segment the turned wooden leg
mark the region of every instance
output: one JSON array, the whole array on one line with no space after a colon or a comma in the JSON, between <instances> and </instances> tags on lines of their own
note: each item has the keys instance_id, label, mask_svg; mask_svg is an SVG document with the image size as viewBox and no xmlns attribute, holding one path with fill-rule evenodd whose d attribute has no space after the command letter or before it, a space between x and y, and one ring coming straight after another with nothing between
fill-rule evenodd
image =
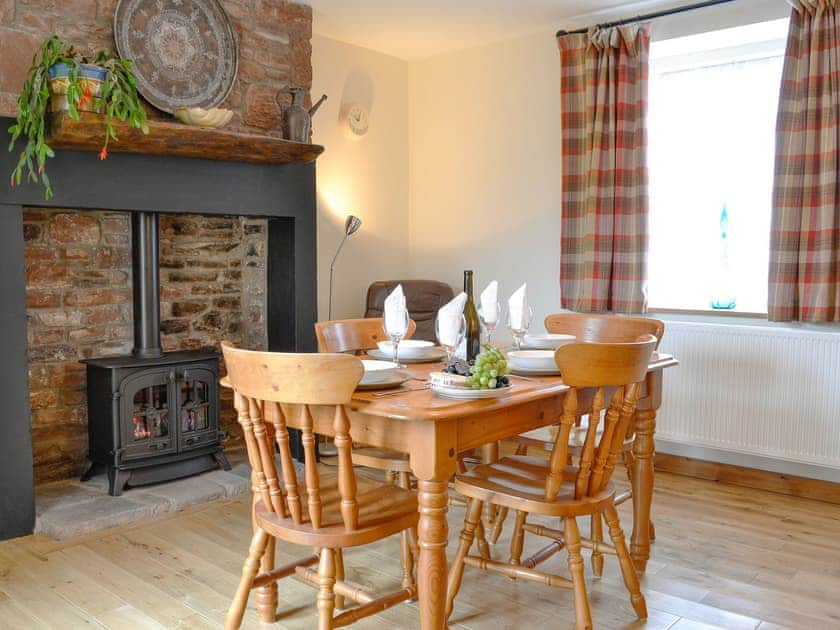
<instances>
[{"instance_id":1,"label":"turned wooden leg","mask_svg":"<svg viewBox=\"0 0 840 630\"><path fill-rule=\"evenodd\" d=\"M479 519L475 534L477 541L477 545L480 557L486 560L490 560L491 558L490 548L485 535L485 528L483 522Z\"/></svg>"},{"instance_id":2,"label":"turned wooden leg","mask_svg":"<svg viewBox=\"0 0 840 630\"><path fill-rule=\"evenodd\" d=\"M324 547L321 551L318 572L319 590L317 598L318 620L318 630L332 630L333 626L333 614L335 606L335 602L334 587L336 575L336 570L335 551Z\"/></svg>"},{"instance_id":3,"label":"turned wooden leg","mask_svg":"<svg viewBox=\"0 0 840 630\"><path fill-rule=\"evenodd\" d=\"M277 618L278 594L278 587L276 581L256 589L256 606L260 620L265 623L274 623ZM267 573L271 571L275 568L275 551L276 541L273 537L269 536L266 548L260 563L260 573Z\"/></svg>"},{"instance_id":4,"label":"turned wooden leg","mask_svg":"<svg viewBox=\"0 0 840 630\"><path fill-rule=\"evenodd\" d=\"M496 518L490 539L490 543L496 544L502 532L503 526L508 513L508 507L503 507L497 512Z\"/></svg>"},{"instance_id":5,"label":"turned wooden leg","mask_svg":"<svg viewBox=\"0 0 840 630\"><path fill-rule=\"evenodd\" d=\"M633 448L634 465L633 470L633 531L631 541L631 554L636 567L642 573L645 569L650 553L650 535L651 507L654 483L654 436L656 420L656 412L652 409L646 409L636 412L636 435Z\"/></svg>"},{"instance_id":6,"label":"turned wooden leg","mask_svg":"<svg viewBox=\"0 0 840 630\"><path fill-rule=\"evenodd\" d=\"M564 520L565 539L568 556L568 567L573 581L574 601L577 630L592 630L591 616L585 583L583 559L580 552L581 548L579 531L575 517L568 516Z\"/></svg>"},{"instance_id":7,"label":"turned wooden leg","mask_svg":"<svg viewBox=\"0 0 840 630\"><path fill-rule=\"evenodd\" d=\"M485 464L493 463L499 460L500 447L498 440L487 444L482 447L482 462ZM484 522L487 528L493 528L496 517L498 507L488 500L485 504Z\"/></svg>"},{"instance_id":8,"label":"turned wooden leg","mask_svg":"<svg viewBox=\"0 0 840 630\"><path fill-rule=\"evenodd\" d=\"M620 525L619 518L616 508L611 505L606 508L604 513L608 524L611 539L616 550L625 584L631 596L631 602L639 618L647 619L647 612L645 600L641 593L638 576L632 560L628 552L624 535Z\"/></svg>"},{"instance_id":9,"label":"turned wooden leg","mask_svg":"<svg viewBox=\"0 0 840 630\"><path fill-rule=\"evenodd\" d=\"M406 588L415 585L414 574L414 559L412 545L411 532L407 529L400 532L401 561L403 574L402 581L402 586ZM398 486L409 491L410 488L410 475L406 472L400 472L398 478Z\"/></svg>"},{"instance_id":10,"label":"turned wooden leg","mask_svg":"<svg viewBox=\"0 0 840 630\"><path fill-rule=\"evenodd\" d=\"M591 515L590 520L590 538L595 542L599 543L603 542L603 535L602 518L600 513ZM592 552L591 561L593 572L596 576L602 576L603 572L604 560L602 552L596 550Z\"/></svg>"},{"instance_id":11,"label":"turned wooden leg","mask_svg":"<svg viewBox=\"0 0 840 630\"><path fill-rule=\"evenodd\" d=\"M464 559L468 554L473 542L476 529L480 522L483 503L475 499L470 499L468 505L467 514L465 518L464 527L461 531L459 545L449 571L446 606L446 618L448 619L452 612L454 605L454 601L460 587L464 568Z\"/></svg>"},{"instance_id":12,"label":"turned wooden leg","mask_svg":"<svg viewBox=\"0 0 840 630\"><path fill-rule=\"evenodd\" d=\"M395 484L397 476L397 472L389 470L385 472L385 482L388 484Z\"/></svg>"},{"instance_id":13,"label":"turned wooden leg","mask_svg":"<svg viewBox=\"0 0 840 630\"><path fill-rule=\"evenodd\" d=\"M419 556L417 574L420 620L422 630L442 630L445 626L445 609L447 580L446 557L445 552L447 543L448 529L446 517L448 506L448 482L444 480L435 481L419 479L418 484L418 507L420 515L418 529Z\"/></svg>"},{"instance_id":14,"label":"turned wooden leg","mask_svg":"<svg viewBox=\"0 0 840 630\"><path fill-rule=\"evenodd\" d=\"M234 630L239 628L246 608L249 594L255 577L259 569L261 559L265 552L270 536L261 529L257 529L253 536L250 546L248 556L243 566L242 575L234 597L225 619L225 630Z\"/></svg>"},{"instance_id":15,"label":"turned wooden leg","mask_svg":"<svg viewBox=\"0 0 840 630\"><path fill-rule=\"evenodd\" d=\"M513 565L520 565L522 552L524 544L524 525L527 517L527 513L523 511L517 510L516 515L514 529L511 540L510 549L510 554L509 563Z\"/></svg>"},{"instance_id":16,"label":"turned wooden leg","mask_svg":"<svg viewBox=\"0 0 840 630\"><path fill-rule=\"evenodd\" d=\"M345 573L343 557L343 550L339 548L335 550L336 580L339 581L344 581L345 577ZM335 608L340 610L345 607L345 599L343 596L335 594Z\"/></svg>"}]
</instances>

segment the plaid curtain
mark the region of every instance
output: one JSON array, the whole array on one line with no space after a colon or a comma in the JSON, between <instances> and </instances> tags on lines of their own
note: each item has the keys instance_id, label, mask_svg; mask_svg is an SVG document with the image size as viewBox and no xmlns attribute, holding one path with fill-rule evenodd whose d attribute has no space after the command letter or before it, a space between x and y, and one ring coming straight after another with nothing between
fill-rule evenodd
<instances>
[{"instance_id":1,"label":"plaid curtain","mask_svg":"<svg viewBox=\"0 0 840 630\"><path fill-rule=\"evenodd\" d=\"M773 321L800 321L823 322L840 321L840 189L838 185L840 116L840 23L834 0L793 0L777 119L775 176L773 198L768 303L768 318Z\"/></svg>"},{"instance_id":2,"label":"plaid curtain","mask_svg":"<svg viewBox=\"0 0 840 630\"><path fill-rule=\"evenodd\" d=\"M562 196L560 280L562 307L573 311L638 313L646 311L647 301L648 184L646 115L648 77L649 25L595 29L585 34L571 34L558 37L561 61L562 147Z\"/></svg>"}]
</instances>

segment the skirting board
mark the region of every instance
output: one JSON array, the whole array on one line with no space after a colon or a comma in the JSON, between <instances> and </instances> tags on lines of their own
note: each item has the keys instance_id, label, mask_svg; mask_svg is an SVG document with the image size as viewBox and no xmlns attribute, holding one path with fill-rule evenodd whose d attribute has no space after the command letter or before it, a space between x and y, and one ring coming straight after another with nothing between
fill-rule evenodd
<instances>
[{"instance_id":1,"label":"skirting board","mask_svg":"<svg viewBox=\"0 0 840 630\"><path fill-rule=\"evenodd\" d=\"M840 504L840 470L808 464L780 460L756 455L730 452L712 448L687 445L657 439L655 465L656 470L789 495Z\"/></svg>"}]
</instances>

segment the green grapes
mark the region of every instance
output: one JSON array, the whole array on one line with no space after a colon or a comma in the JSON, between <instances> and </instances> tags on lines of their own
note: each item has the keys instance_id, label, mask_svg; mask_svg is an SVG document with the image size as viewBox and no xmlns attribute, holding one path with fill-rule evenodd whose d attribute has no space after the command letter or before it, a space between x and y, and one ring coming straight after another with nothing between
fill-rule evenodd
<instances>
[{"instance_id":1,"label":"green grapes","mask_svg":"<svg viewBox=\"0 0 840 630\"><path fill-rule=\"evenodd\" d=\"M476 356L474 364L470 368L470 373L467 377L466 384L473 389L493 389L509 385L507 363L501 351L486 344L484 350Z\"/></svg>"}]
</instances>

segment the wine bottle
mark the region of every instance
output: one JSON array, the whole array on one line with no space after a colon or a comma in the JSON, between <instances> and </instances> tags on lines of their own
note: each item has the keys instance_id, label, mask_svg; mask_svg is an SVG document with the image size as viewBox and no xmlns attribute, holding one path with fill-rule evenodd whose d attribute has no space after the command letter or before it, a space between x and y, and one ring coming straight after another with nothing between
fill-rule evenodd
<instances>
[{"instance_id":1,"label":"wine bottle","mask_svg":"<svg viewBox=\"0 0 840 630\"><path fill-rule=\"evenodd\" d=\"M466 321L466 332L465 336L466 344L466 359L470 364L480 352L481 348L481 330L473 295L473 272L467 269L464 273L464 291L467 296L467 300L465 304L463 313Z\"/></svg>"}]
</instances>

